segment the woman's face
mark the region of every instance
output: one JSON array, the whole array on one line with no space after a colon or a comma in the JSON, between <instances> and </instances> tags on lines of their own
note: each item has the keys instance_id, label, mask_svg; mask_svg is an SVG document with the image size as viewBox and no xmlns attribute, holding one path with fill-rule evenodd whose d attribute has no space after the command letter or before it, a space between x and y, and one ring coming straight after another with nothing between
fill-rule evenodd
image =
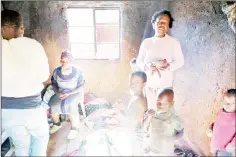
<instances>
[{"instance_id":1,"label":"woman's face","mask_svg":"<svg viewBox=\"0 0 236 157\"><path fill-rule=\"evenodd\" d=\"M170 20L168 16L166 15L163 15L159 16L156 20L154 24L153 22L153 28L157 34L162 36L166 34L169 30L169 26Z\"/></svg>"},{"instance_id":2,"label":"woman's face","mask_svg":"<svg viewBox=\"0 0 236 157\"><path fill-rule=\"evenodd\" d=\"M61 57L61 58L60 62L62 67L66 67L65 68L69 66L70 61L68 57Z\"/></svg>"}]
</instances>

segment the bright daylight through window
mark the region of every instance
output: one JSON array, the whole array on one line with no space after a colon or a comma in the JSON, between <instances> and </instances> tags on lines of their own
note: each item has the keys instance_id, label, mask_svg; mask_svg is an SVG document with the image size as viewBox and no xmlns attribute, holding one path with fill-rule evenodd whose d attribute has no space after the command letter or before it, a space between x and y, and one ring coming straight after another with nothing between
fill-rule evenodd
<instances>
[{"instance_id":1,"label":"bright daylight through window","mask_svg":"<svg viewBox=\"0 0 236 157\"><path fill-rule=\"evenodd\" d=\"M71 52L76 59L120 59L120 13L119 8L108 8L104 9L100 8L68 8L67 12L67 16L69 25L69 34L70 48Z\"/></svg>"}]
</instances>

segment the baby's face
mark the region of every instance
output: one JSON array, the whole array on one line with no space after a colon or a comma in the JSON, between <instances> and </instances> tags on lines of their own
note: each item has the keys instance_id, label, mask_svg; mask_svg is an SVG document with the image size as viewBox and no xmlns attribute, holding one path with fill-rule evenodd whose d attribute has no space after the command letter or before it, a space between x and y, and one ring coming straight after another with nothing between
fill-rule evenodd
<instances>
[{"instance_id":1,"label":"baby's face","mask_svg":"<svg viewBox=\"0 0 236 157\"><path fill-rule=\"evenodd\" d=\"M234 96L230 96L226 95L224 96L225 104L223 106L224 110L228 112L235 112L236 111L235 102L235 97Z\"/></svg>"},{"instance_id":2,"label":"baby's face","mask_svg":"<svg viewBox=\"0 0 236 157\"><path fill-rule=\"evenodd\" d=\"M169 97L171 96L164 95L163 96L158 98L156 106L157 107L157 111L160 113L163 113L168 112L173 105L174 101L173 103L173 98Z\"/></svg>"}]
</instances>

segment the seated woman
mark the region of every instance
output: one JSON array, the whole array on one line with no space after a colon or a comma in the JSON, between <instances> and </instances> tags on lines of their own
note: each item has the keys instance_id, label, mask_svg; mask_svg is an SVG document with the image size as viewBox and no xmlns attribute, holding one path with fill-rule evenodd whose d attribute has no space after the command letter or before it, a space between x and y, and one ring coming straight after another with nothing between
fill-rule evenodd
<instances>
[{"instance_id":1,"label":"seated woman","mask_svg":"<svg viewBox=\"0 0 236 157\"><path fill-rule=\"evenodd\" d=\"M64 113L64 114L68 114L69 119L71 123L71 129L68 136L68 139L73 139L76 137L77 133L77 125L79 118L78 105L81 100L83 100L84 94L84 87L83 87L85 82L84 79L82 72L76 67L72 64L72 62L73 58L71 54L67 52L63 52L62 51L60 63L61 61L61 66L57 67L54 71L52 77L52 84L53 90L55 93L51 98L49 102L50 108L51 106L51 112L54 126L50 129L50 134L54 133L61 128L61 123L59 119L59 114Z\"/></svg>"}]
</instances>

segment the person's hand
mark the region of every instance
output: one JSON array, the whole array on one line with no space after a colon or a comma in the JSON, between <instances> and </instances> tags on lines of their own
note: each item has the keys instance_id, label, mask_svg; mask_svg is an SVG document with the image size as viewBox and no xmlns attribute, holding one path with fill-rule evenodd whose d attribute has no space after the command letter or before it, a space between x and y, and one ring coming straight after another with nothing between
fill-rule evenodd
<instances>
[{"instance_id":1,"label":"person's hand","mask_svg":"<svg viewBox=\"0 0 236 157\"><path fill-rule=\"evenodd\" d=\"M168 62L167 65L163 67L159 68L159 70L164 71L169 69L170 65Z\"/></svg>"},{"instance_id":2,"label":"person's hand","mask_svg":"<svg viewBox=\"0 0 236 157\"><path fill-rule=\"evenodd\" d=\"M147 115L152 117L153 116L155 115L155 110L151 109L147 111Z\"/></svg>"},{"instance_id":3,"label":"person's hand","mask_svg":"<svg viewBox=\"0 0 236 157\"><path fill-rule=\"evenodd\" d=\"M169 65L168 64L166 59L162 60L161 60L154 62L153 61L153 65L158 69L165 68Z\"/></svg>"},{"instance_id":4,"label":"person's hand","mask_svg":"<svg viewBox=\"0 0 236 157\"><path fill-rule=\"evenodd\" d=\"M212 127L211 129L210 127L206 130L206 134L208 137L212 137L213 133Z\"/></svg>"},{"instance_id":5,"label":"person's hand","mask_svg":"<svg viewBox=\"0 0 236 157\"><path fill-rule=\"evenodd\" d=\"M59 97L62 101L63 100L70 96L72 94L68 93L64 93L66 94L60 94Z\"/></svg>"},{"instance_id":6,"label":"person's hand","mask_svg":"<svg viewBox=\"0 0 236 157\"><path fill-rule=\"evenodd\" d=\"M152 76L155 72L156 73L160 76L158 77L161 77L160 71L158 70L154 63L149 63L145 65L145 68L146 72L150 73Z\"/></svg>"},{"instance_id":7,"label":"person's hand","mask_svg":"<svg viewBox=\"0 0 236 157\"><path fill-rule=\"evenodd\" d=\"M149 63L145 65L145 69L149 71L154 71L158 69L156 67L153 63Z\"/></svg>"}]
</instances>

